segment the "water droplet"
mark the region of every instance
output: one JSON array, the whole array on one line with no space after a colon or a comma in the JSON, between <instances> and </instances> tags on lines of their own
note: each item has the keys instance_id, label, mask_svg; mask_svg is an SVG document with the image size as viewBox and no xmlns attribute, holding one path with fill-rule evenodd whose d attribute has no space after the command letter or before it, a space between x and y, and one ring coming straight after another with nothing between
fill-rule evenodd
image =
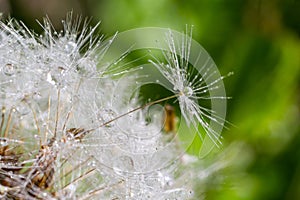
<instances>
[{"instance_id":1,"label":"water droplet","mask_svg":"<svg viewBox=\"0 0 300 200\"><path fill-rule=\"evenodd\" d=\"M118 173L127 172L133 171L134 167L134 163L132 158L128 156L124 155L125 156L120 156L115 159L113 165L113 167L114 171Z\"/></svg>"},{"instance_id":2,"label":"water droplet","mask_svg":"<svg viewBox=\"0 0 300 200\"><path fill-rule=\"evenodd\" d=\"M1 147L6 146L8 145L7 139L3 138L3 140L1 137L0 142L0 146L3 146Z\"/></svg>"},{"instance_id":3,"label":"water droplet","mask_svg":"<svg viewBox=\"0 0 300 200\"><path fill-rule=\"evenodd\" d=\"M16 71L15 67L16 68L13 64L9 63L7 64L3 67L3 73L8 76L11 76L15 74L15 69Z\"/></svg>"},{"instance_id":4,"label":"water droplet","mask_svg":"<svg viewBox=\"0 0 300 200\"><path fill-rule=\"evenodd\" d=\"M98 113L97 117L101 124L109 123L104 126L109 127L110 127L114 126L114 122L107 123L112 120L117 116L115 112L111 109L107 109L103 108L105 109L100 109L98 112Z\"/></svg>"},{"instance_id":5,"label":"water droplet","mask_svg":"<svg viewBox=\"0 0 300 200\"><path fill-rule=\"evenodd\" d=\"M33 93L32 98L36 100L41 99L41 93L37 91Z\"/></svg>"},{"instance_id":6,"label":"water droplet","mask_svg":"<svg viewBox=\"0 0 300 200\"><path fill-rule=\"evenodd\" d=\"M169 199L188 199L192 197L193 195L193 191L185 189L186 188L179 188L177 189L169 190L167 193Z\"/></svg>"},{"instance_id":7,"label":"water droplet","mask_svg":"<svg viewBox=\"0 0 300 200\"><path fill-rule=\"evenodd\" d=\"M228 76L230 76L234 75L234 72L230 72L229 71Z\"/></svg>"},{"instance_id":8,"label":"water droplet","mask_svg":"<svg viewBox=\"0 0 300 200\"><path fill-rule=\"evenodd\" d=\"M75 43L71 41L69 41L68 43L67 41L67 45L66 43L64 47L66 52L69 53L73 52L76 47L76 43Z\"/></svg>"},{"instance_id":9,"label":"water droplet","mask_svg":"<svg viewBox=\"0 0 300 200\"><path fill-rule=\"evenodd\" d=\"M111 136L110 139L112 142L112 143L120 145L121 149L122 148L121 146L126 143L128 142L128 136L124 134L115 134Z\"/></svg>"},{"instance_id":10,"label":"water droplet","mask_svg":"<svg viewBox=\"0 0 300 200\"><path fill-rule=\"evenodd\" d=\"M47 74L47 79L46 79L50 84L55 85L56 82L53 78L50 72L48 73Z\"/></svg>"},{"instance_id":11,"label":"water droplet","mask_svg":"<svg viewBox=\"0 0 300 200\"><path fill-rule=\"evenodd\" d=\"M64 75L65 75L64 72L65 72L65 68L58 66L60 67L55 68L50 72L47 73L47 77L46 79L48 83L49 81L49 83L58 87L63 88L65 85L67 80L66 79Z\"/></svg>"},{"instance_id":12,"label":"water droplet","mask_svg":"<svg viewBox=\"0 0 300 200\"><path fill-rule=\"evenodd\" d=\"M16 110L20 116L28 115L31 111L29 107L24 105L19 105L21 106L16 107Z\"/></svg>"},{"instance_id":13,"label":"water droplet","mask_svg":"<svg viewBox=\"0 0 300 200\"><path fill-rule=\"evenodd\" d=\"M26 43L29 49L34 50L36 48L37 44L36 40L32 38L29 39L28 40L27 38Z\"/></svg>"},{"instance_id":14,"label":"water droplet","mask_svg":"<svg viewBox=\"0 0 300 200\"><path fill-rule=\"evenodd\" d=\"M93 74L96 70L96 64L93 60L86 58L84 58L80 60L80 62L77 67L78 72L82 74Z\"/></svg>"},{"instance_id":15,"label":"water droplet","mask_svg":"<svg viewBox=\"0 0 300 200\"><path fill-rule=\"evenodd\" d=\"M188 97L191 97L193 94L193 89L191 87L187 86L185 87L184 88L182 92L183 94L184 95Z\"/></svg>"},{"instance_id":16,"label":"water droplet","mask_svg":"<svg viewBox=\"0 0 300 200\"><path fill-rule=\"evenodd\" d=\"M38 140L41 138L39 135L35 134L34 133L34 137L37 141Z\"/></svg>"}]
</instances>

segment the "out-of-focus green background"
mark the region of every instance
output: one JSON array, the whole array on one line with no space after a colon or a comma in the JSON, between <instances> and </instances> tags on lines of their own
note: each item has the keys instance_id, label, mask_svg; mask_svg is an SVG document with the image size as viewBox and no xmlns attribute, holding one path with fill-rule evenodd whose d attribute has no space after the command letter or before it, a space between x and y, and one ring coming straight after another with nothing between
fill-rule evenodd
<instances>
[{"instance_id":1,"label":"out-of-focus green background","mask_svg":"<svg viewBox=\"0 0 300 200\"><path fill-rule=\"evenodd\" d=\"M233 97L228 103L228 120L235 125L224 131L224 149L233 144L242 144L236 150L238 154L227 169L221 171L222 179L218 179L205 189L206 199L240 199L251 200L300 199L300 95L300 0L190 0L184 1L174 0L66 0L0 0L0 12L22 20L34 30L41 30L34 19L40 19L47 14L55 26L59 26L60 22L69 10L87 16L93 16L91 24L101 21L101 32L109 36L116 32L144 26L157 26L170 28L180 31L185 30L186 24L194 25L193 38L203 45L212 57L223 75L232 71L236 74L225 80L227 95Z\"/></svg>"}]
</instances>

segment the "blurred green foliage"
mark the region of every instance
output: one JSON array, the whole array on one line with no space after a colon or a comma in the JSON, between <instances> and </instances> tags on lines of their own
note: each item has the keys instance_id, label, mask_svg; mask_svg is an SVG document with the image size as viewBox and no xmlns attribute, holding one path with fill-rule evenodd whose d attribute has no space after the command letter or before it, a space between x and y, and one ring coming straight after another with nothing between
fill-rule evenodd
<instances>
[{"instance_id":1,"label":"blurred green foliage","mask_svg":"<svg viewBox=\"0 0 300 200\"><path fill-rule=\"evenodd\" d=\"M191 0L187 1L173 0L125 0L121 1L113 0L89 0L80 2L82 6L77 12L93 16L93 21L102 20L101 29L105 34L110 35L117 31L146 26L156 26L167 27L181 31L185 29L185 24L194 25L193 38L203 45L213 58L223 75L230 71L234 71L235 75L225 80L226 87L228 96L234 97L228 102L228 121L236 125L224 131L224 150L233 142L241 143L243 148L238 148L239 154L228 167L220 172L225 178L217 181L206 187L206 198L211 200L234 199L256 200L277 199L300 199L300 104L300 0L275 0L271 1L263 0ZM21 7L12 4L11 9L12 15L22 19L38 16L30 16L30 12L26 12L26 7L22 7L22 16L13 10Z\"/></svg>"}]
</instances>

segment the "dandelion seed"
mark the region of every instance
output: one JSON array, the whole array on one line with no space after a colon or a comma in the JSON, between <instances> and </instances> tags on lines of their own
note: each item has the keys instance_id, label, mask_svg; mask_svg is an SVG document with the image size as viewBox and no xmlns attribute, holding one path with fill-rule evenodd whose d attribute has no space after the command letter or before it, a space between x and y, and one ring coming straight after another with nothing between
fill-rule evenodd
<instances>
[{"instance_id":1,"label":"dandelion seed","mask_svg":"<svg viewBox=\"0 0 300 200\"><path fill-rule=\"evenodd\" d=\"M182 43L178 46L175 40L171 31L170 31L166 38L166 40L168 47L168 51L164 51L163 54L167 62L166 64L155 58L153 60L149 60L163 75L173 86L172 90L177 96L182 115L189 126L191 124L198 130L198 134L203 141L203 134L201 134L198 129L198 124L199 122L209 137L218 147L221 143L219 135L210 125L208 121L211 120L221 124L223 119L215 115L214 111L199 104L198 100L205 99L227 99L227 97L213 97L209 96L209 92L212 90L218 89L218 84L224 77L213 81L209 84L205 84L205 79L210 78L211 74L209 66L203 66L200 72L190 66L189 62L192 40L192 35L182 38Z\"/></svg>"}]
</instances>

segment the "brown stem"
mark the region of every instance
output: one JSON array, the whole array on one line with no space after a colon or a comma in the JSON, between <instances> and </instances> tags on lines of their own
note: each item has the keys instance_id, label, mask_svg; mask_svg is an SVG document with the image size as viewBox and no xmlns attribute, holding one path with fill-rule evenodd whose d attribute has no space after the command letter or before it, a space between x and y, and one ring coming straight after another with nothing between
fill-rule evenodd
<instances>
[{"instance_id":1,"label":"brown stem","mask_svg":"<svg viewBox=\"0 0 300 200\"><path fill-rule=\"evenodd\" d=\"M119 119L120 118L121 118L138 110L143 109L148 106L150 106L167 100L175 98L179 96L180 96L180 94L177 94L167 97L154 101L148 103L133 109L134 110L131 110L116 117L102 124L98 127L96 129L99 128L100 128L109 124ZM91 131L95 130L95 129L91 129L93 130L89 130Z\"/></svg>"}]
</instances>

